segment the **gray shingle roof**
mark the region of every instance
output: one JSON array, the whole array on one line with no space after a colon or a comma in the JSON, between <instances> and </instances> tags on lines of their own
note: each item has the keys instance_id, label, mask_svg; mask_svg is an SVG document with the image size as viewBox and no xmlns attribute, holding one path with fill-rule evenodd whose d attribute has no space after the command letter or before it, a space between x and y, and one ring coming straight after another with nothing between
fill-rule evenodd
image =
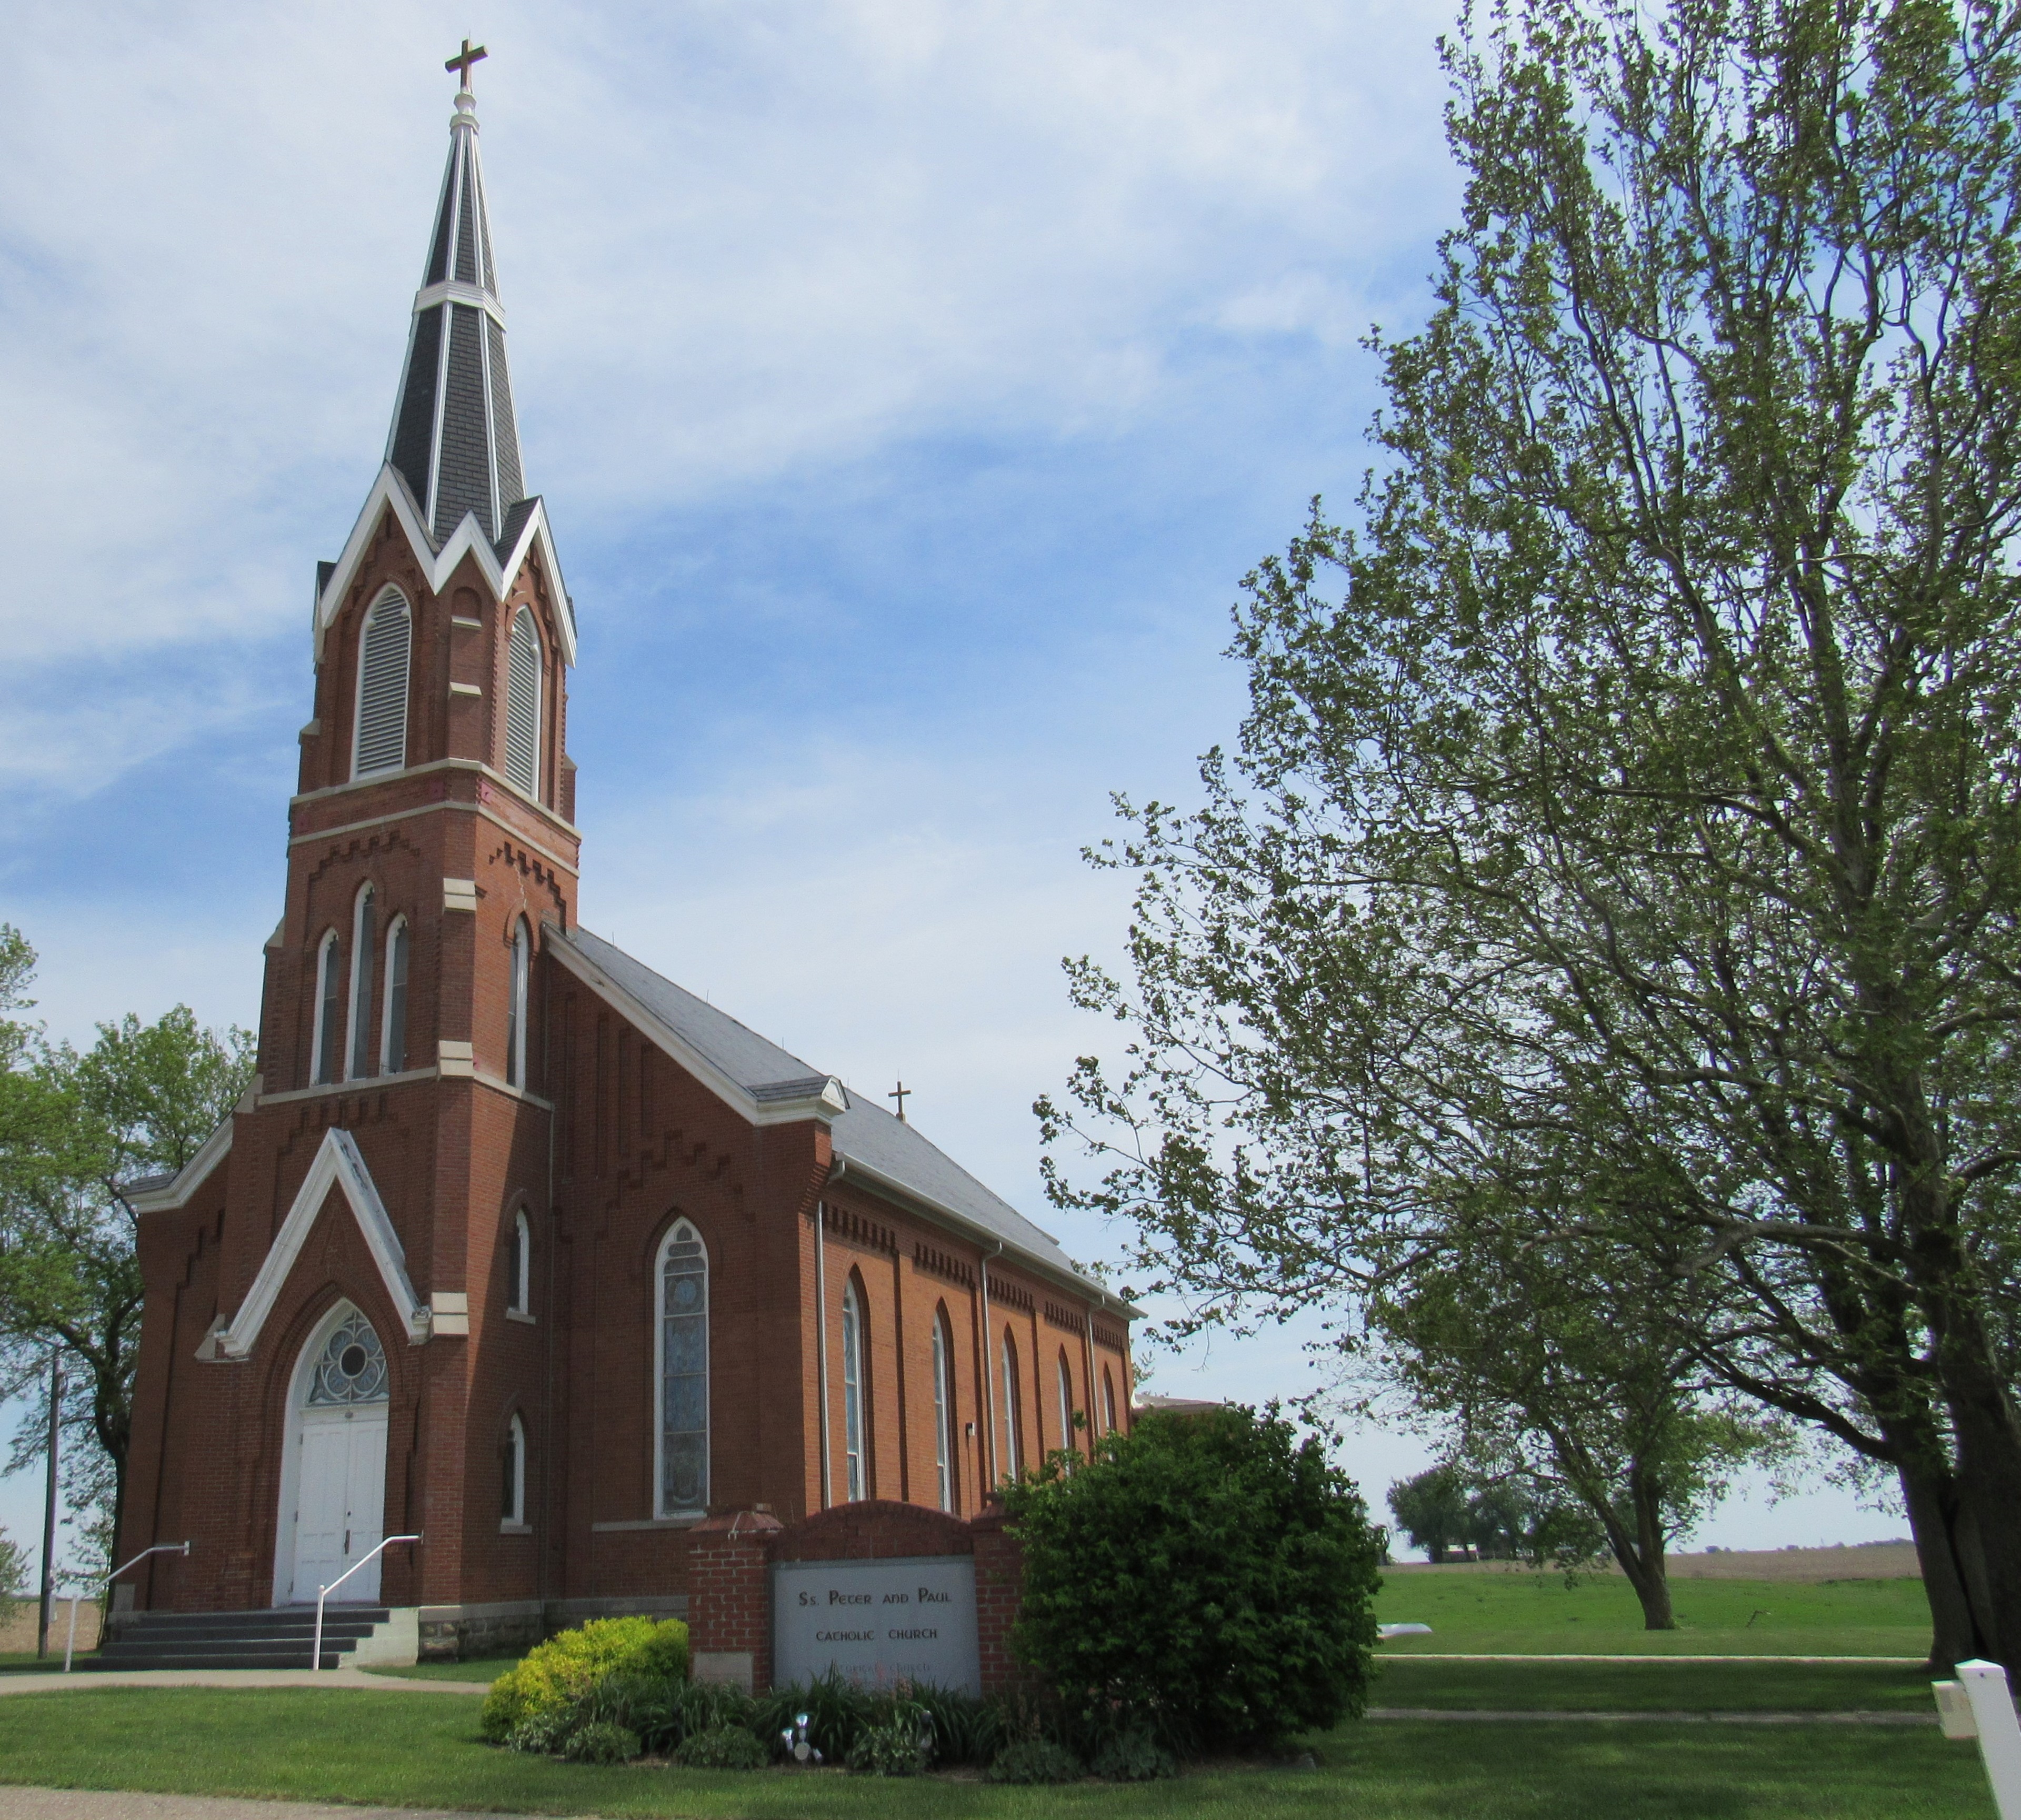
<instances>
[{"instance_id":1,"label":"gray shingle roof","mask_svg":"<svg viewBox=\"0 0 2021 1820\"><path fill-rule=\"evenodd\" d=\"M832 1116L831 1128L836 1154L1003 1240L1008 1250L1057 1272L1069 1272L1099 1294L1101 1287L1082 1277L1055 1239L954 1162L917 1130L879 1105L848 1094L849 1108ZM580 926L564 932L549 927L547 937L566 942L683 1042L758 1101L814 1097L828 1076Z\"/></svg>"},{"instance_id":2,"label":"gray shingle roof","mask_svg":"<svg viewBox=\"0 0 2021 1820\"><path fill-rule=\"evenodd\" d=\"M497 303L496 275L474 113L459 95L447 162L385 458L408 482L438 551L447 542L467 513L475 513L485 536L503 557L512 509L526 493L501 321L483 305ZM459 288L448 297L433 289L446 283Z\"/></svg>"}]
</instances>

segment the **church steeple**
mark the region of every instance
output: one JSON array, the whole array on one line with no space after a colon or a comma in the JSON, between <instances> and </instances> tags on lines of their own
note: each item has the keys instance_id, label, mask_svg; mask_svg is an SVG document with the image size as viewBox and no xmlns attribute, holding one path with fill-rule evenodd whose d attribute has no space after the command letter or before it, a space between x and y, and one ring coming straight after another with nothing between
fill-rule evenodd
<instances>
[{"instance_id":1,"label":"church steeple","mask_svg":"<svg viewBox=\"0 0 2021 1820\"><path fill-rule=\"evenodd\" d=\"M504 315L500 303L478 140L478 125L464 62L464 84L455 97L450 144L421 286L415 298L408 351L388 445L387 461L405 481L434 547L442 549L468 514L474 514L485 537L501 555L523 515L512 511L526 493L506 359Z\"/></svg>"}]
</instances>

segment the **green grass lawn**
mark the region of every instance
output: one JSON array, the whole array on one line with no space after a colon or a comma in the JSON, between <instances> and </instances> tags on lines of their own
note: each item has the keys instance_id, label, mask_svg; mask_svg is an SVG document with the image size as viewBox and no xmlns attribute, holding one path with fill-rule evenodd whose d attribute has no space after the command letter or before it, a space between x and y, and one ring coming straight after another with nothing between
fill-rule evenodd
<instances>
[{"instance_id":1,"label":"green grass lawn","mask_svg":"<svg viewBox=\"0 0 2021 1820\"><path fill-rule=\"evenodd\" d=\"M1931 1622L1922 1584L1915 1579L1799 1582L1677 1580L1671 1583L1678 1629L1667 1633L1647 1632L1633 1592L1619 1575L1592 1575L1569 1589L1559 1574L1492 1571L1452 1574L1390 1573L1378 1600L1378 1617L1383 1622L1420 1622L1432 1625L1433 1636L1396 1639L1381 1647L1385 1655L1428 1652L1882 1655L1922 1658L1929 1648Z\"/></svg>"},{"instance_id":2,"label":"green grass lawn","mask_svg":"<svg viewBox=\"0 0 2021 1820\"><path fill-rule=\"evenodd\" d=\"M1667 1662L1660 1658L1629 1663L1571 1662L1546 1665L1513 1662L1429 1660L1400 1657L1383 1661L1370 1698L1372 1706L1393 1708L1513 1711L1906 1712L1932 1716L1935 1709L1928 1671L1883 1664L1749 1662L1715 1665Z\"/></svg>"},{"instance_id":3,"label":"green grass lawn","mask_svg":"<svg viewBox=\"0 0 2021 1820\"><path fill-rule=\"evenodd\" d=\"M0 1708L0 1782L565 1815L795 1820L799 1816L992 1820L999 1816L1241 1814L1262 1820L1349 1815L1360 1820L1985 1820L1994 1813L1975 1752L1925 1729L1383 1722L1348 1727L1314 1742L1320 1767L1214 1768L1164 1784L1011 1789L938 1778L901 1783L832 1773L702 1774L648 1766L592 1769L504 1753L478 1742L475 1701L359 1691L107 1690L9 1697Z\"/></svg>"},{"instance_id":4,"label":"green grass lawn","mask_svg":"<svg viewBox=\"0 0 2021 1820\"><path fill-rule=\"evenodd\" d=\"M459 1682L490 1682L523 1659L520 1654L474 1658L460 1662L432 1662L406 1665L377 1665L364 1668L363 1673L401 1679L417 1679Z\"/></svg>"}]
</instances>

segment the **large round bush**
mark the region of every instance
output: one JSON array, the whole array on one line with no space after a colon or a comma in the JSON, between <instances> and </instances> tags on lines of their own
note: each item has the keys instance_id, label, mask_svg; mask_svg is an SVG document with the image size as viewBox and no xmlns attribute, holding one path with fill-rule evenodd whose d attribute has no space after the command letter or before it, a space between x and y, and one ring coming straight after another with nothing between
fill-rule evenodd
<instances>
[{"instance_id":1,"label":"large round bush","mask_svg":"<svg viewBox=\"0 0 2021 1820\"><path fill-rule=\"evenodd\" d=\"M481 1731L494 1742L505 1738L525 1720L552 1714L575 1704L607 1676L634 1676L665 1680L684 1680L688 1672L688 1627L679 1620L657 1621L641 1616L597 1620L558 1634L534 1647L523 1661L497 1679L486 1698L480 1717Z\"/></svg>"},{"instance_id":2,"label":"large round bush","mask_svg":"<svg viewBox=\"0 0 2021 1820\"><path fill-rule=\"evenodd\" d=\"M1365 1702L1382 1542L1353 1483L1328 1461L1318 1438L1300 1440L1276 1414L1229 1407L1199 1416L1142 1415L1130 1435L1105 1437L1093 1462L1067 1468L1057 1458L1039 1477L1006 1489L1007 1512L1025 1548L1024 1604L1014 1636L1018 1652L1072 1705L1114 1716L1119 1705L1185 1749L1262 1745L1360 1713Z\"/></svg>"}]
</instances>

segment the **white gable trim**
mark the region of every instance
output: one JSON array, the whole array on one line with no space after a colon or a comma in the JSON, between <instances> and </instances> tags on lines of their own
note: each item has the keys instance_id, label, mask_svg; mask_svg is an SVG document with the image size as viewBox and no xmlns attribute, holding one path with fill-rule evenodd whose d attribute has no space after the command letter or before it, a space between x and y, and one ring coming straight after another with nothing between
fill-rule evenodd
<instances>
[{"instance_id":1,"label":"white gable trim","mask_svg":"<svg viewBox=\"0 0 2021 1820\"><path fill-rule=\"evenodd\" d=\"M340 1187L413 1344L428 1339L431 1331L429 1309L417 1297L405 1268L404 1251L353 1138L346 1130L329 1130L244 1301L228 1327L217 1336L218 1352L228 1358L248 1357L333 1186Z\"/></svg>"},{"instance_id":2,"label":"white gable trim","mask_svg":"<svg viewBox=\"0 0 2021 1820\"><path fill-rule=\"evenodd\" d=\"M231 1150L235 1119L228 1114L173 1180L153 1190L128 1193L126 1198L137 1214L183 1207Z\"/></svg>"},{"instance_id":3,"label":"white gable trim","mask_svg":"<svg viewBox=\"0 0 2021 1820\"><path fill-rule=\"evenodd\" d=\"M473 515L466 515L439 555L433 551L424 524L403 482L389 463L383 465L341 555L317 600L314 628L316 660L322 661L323 635L335 619L377 531L382 511L392 511L432 592L439 595L465 555L473 556L496 600L501 602L531 549L538 544L549 584L559 605L555 616L564 662L573 666L577 658L573 613L542 500L537 500L503 566Z\"/></svg>"}]
</instances>

